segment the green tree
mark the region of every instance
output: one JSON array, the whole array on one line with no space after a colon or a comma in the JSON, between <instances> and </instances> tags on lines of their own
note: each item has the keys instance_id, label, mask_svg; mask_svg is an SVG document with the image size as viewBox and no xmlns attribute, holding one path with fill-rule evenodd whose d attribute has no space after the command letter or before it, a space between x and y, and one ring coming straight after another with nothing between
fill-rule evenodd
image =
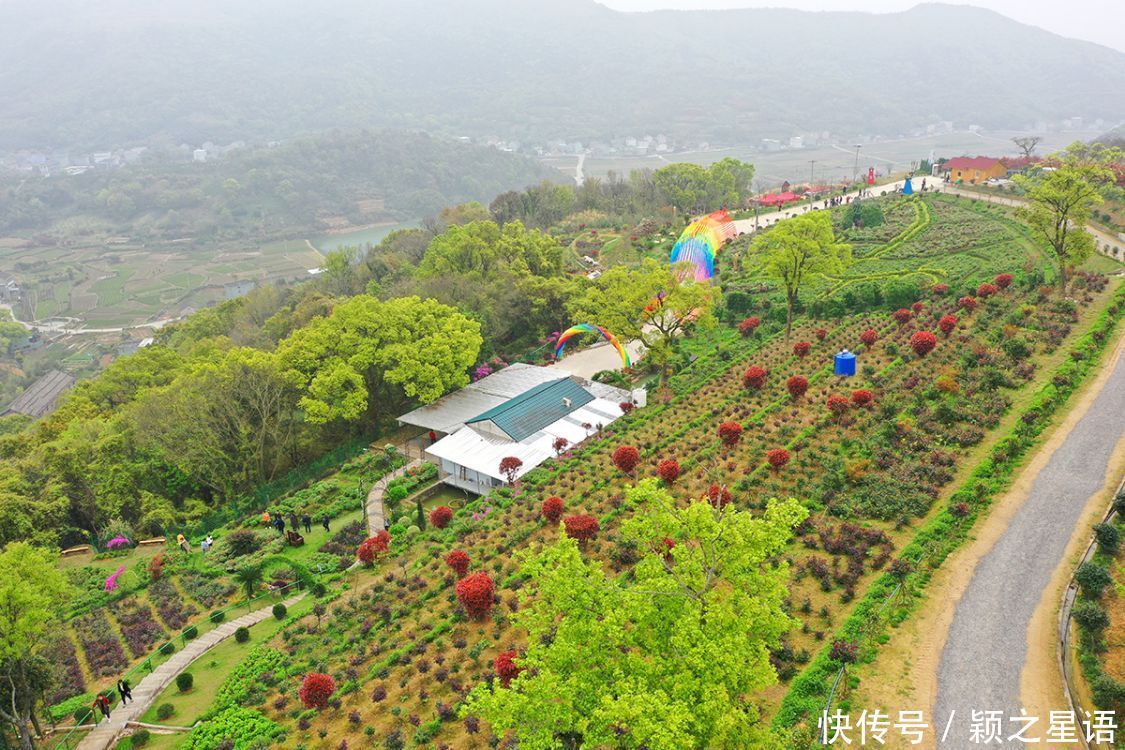
<instances>
[{"instance_id":1,"label":"green tree","mask_svg":"<svg viewBox=\"0 0 1125 750\"><path fill-rule=\"evenodd\" d=\"M247 599L253 599L259 587L264 579L264 572L261 565L246 565L235 572L234 578L242 587Z\"/></svg>"},{"instance_id":2,"label":"green tree","mask_svg":"<svg viewBox=\"0 0 1125 750\"><path fill-rule=\"evenodd\" d=\"M34 723L38 729L35 713L36 705L49 683L50 673L44 658L51 639L61 622L61 609L69 593L69 585L50 554L22 542L13 542L0 555L0 699L0 718L13 726L19 736L20 746L26 750L33 747L30 725Z\"/></svg>"},{"instance_id":3,"label":"green tree","mask_svg":"<svg viewBox=\"0 0 1125 750\"><path fill-rule=\"evenodd\" d=\"M794 310L800 290L805 283L816 276L842 272L851 262L850 246L836 241L828 211L803 214L781 222L769 231L753 240L752 251L763 255L763 266L767 274L782 285L786 295L787 309L786 341L790 338Z\"/></svg>"},{"instance_id":4,"label":"green tree","mask_svg":"<svg viewBox=\"0 0 1125 750\"><path fill-rule=\"evenodd\" d=\"M568 311L573 322L590 322L604 326L625 342L634 339L640 339L650 351L646 358L666 353L676 336L693 327L706 327L714 324L713 311L719 297L718 289L708 284L698 283L690 275L648 258L639 268L614 267L604 273L568 303Z\"/></svg>"},{"instance_id":5,"label":"green tree","mask_svg":"<svg viewBox=\"0 0 1125 750\"><path fill-rule=\"evenodd\" d=\"M631 578L608 578L600 562L583 560L577 542L564 536L528 560L522 568L530 583L521 590L522 606L513 618L527 633L527 653L515 661L524 671L507 688L478 686L462 709L487 719L499 735L512 731L526 750L590 747L641 748L668 750L692 747L783 748L785 743L761 719L753 695L777 681L768 652L793 623L783 610L788 570L780 558L793 529L807 514L796 500L772 501L759 518L730 504L720 509L701 499L684 507L650 478L626 493L632 511L621 536L644 553Z\"/></svg>"},{"instance_id":6,"label":"green tree","mask_svg":"<svg viewBox=\"0 0 1125 750\"><path fill-rule=\"evenodd\" d=\"M711 177L705 167L688 163L677 163L657 170L653 175L655 185L666 201L680 212L689 214L704 209L711 185ZM733 178L731 185L733 190Z\"/></svg>"},{"instance_id":7,"label":"green tree","mask_svg":"<svg viewBox=\"0 0 1125 750\"><path fill-rule=\"evenodd\" d=\"M383 301L361 294L337 306L328 317L314 319L309 325L298 330L278 345L278 356L293 382L303 393L299 402L309 422L322 423L337 419L356 421L378 404L380 409L371 416L382 416L411 400L427 403L468 382L468 368L475 362L482 343L479 324L452 308L433 301L410 296Z\"/></svg>"},{"instance_id":8,"label":"green tree","mask_svg":"<svg viewBox=\"0 0 1125 750\"><path fill-rule=\"evenodd\" d=\"M1028 205L1018 210L1019 216L1031 226L1033 230L1045 240L1055 252L1060 264L1060 294L1065 295L1068 281L1068 271L1082 262L1094 251L1095 240L1085 229L1094 206L1103 201L1097 186L1111 180L1111 173L1102 167L1065 164L1056 170L1029 177L1017 174L1016 181L1027 189Z\"/></svg>"}]
</instances>

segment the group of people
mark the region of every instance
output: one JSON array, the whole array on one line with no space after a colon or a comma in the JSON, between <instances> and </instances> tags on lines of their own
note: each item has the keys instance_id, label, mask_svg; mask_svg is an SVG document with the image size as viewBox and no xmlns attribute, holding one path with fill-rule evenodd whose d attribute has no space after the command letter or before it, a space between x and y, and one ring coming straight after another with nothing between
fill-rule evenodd
<instances>
[{"instance_id":1,"label":"group of people","mask_svg":"<svg viewBox=\"0 0 1125 750\"><path fill-rule=\"evenodd\" d=\"M94 709L100 712L106 719L110 718L111 701L106 693L99 693L95 699L94 704ZM117 690L121 698L122 706L133 700L132 696L130 683L127 678L122 678L117 683Z\"/></svg>"},{"instance_id":2,"label":"group of people","mask_svg":"<svg viewBox=\"0 0 1125 750\"><path fill-rule=\"evenodd\" d=\"M177 546L183 551L190 554L191 550L191 542L181 533L177 535ZM205 540L200 544L200 548L203 553L206 553L214 543L212 535L208 534Z\"/></svg>"},{"instance_id":3,"label":"group of people","mask_svg":"<svg viewBox=\"0 0 1125 750\"><path fill-rule=\"evenodd\" d=\"M279 511L272 515L268 511L264 511L261 516L262 524L266 526L273 526L279 534L284 535L286 530L286 516ZM307 511L298 519L296 512L290 511L287 515L289 528L296 531L303 526L305 533L310 533L313 519ZM328 515L321 515L320 523L325 531L330 531Z\"/></svg>"}]
</instances>

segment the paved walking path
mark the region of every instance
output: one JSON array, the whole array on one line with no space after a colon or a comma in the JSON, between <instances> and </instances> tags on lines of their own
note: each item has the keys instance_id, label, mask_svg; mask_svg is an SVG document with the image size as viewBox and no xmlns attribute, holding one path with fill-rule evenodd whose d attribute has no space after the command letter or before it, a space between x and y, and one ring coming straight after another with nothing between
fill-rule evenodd
<instances>
[{"instance_id":1,"label":"paved walking path","mask_svg":"<svg viewBox=\"0 0 1125 750\"><path fill-rule=\"evenodd\" d=\"M374 536L377 532L385 529L385 515L383 497L388 485L392 480L402 476L411 469L419 466L423 463L423 458L416 458L400 468L384 476L375 482L367 497L366 504L366 514L368 523L369 535Z\"/></svg>"},{"instance_id":2,"label":"paved walking path","mask_svg":"<svg viewBox=\"0 0 1125 750\"><path fill-rule=\"evenodd\" d=\"M209 650L229 637L240 627L249 627L272 616L272 606L266 606L239 618L225 622L194 640L141 680L132 690L134 700L126 705L119 704L112 712L109 720L104 720L95 728L88 733L78 746L78 750L105 750L111 747L125 728L127 722L137 720L173 680L193 662ZM304 597L304 593L283 601L286 607L291 607ZM218 686L197 686L196 689L213 690Z\"/></svg>"},{"instance_id":3,"label":"paved walking path","mask_svg":"<svg viewBox=\"0 0 1125 750\"><path fill-rule=\"evenodd\" d=\"M971 710L1001 710L1005 716L1018 715L1021 707L1020 678L1026 659L1028 630L1033 613L1063 556L1069 541L1090 497L1103 486L1114 446L1125 432L1125 356L1120 354L1105 367L1114 368L1086 413L1076 424L1033 481L1028 496L994 546L982 557L962 598L958 602L939 664L937 697L931 722L940 737L953 711L953 723L946 742L940 747L969 747ZM999 747L1025 747L1017 741Z\"/></svg>"}]
</instances>

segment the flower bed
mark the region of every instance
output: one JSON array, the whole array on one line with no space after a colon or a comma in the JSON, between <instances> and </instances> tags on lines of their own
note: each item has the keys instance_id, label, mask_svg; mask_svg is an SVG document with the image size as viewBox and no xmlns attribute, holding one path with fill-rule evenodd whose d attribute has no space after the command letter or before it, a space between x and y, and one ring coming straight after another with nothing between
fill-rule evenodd
<instances>
[{"instance_id":1,"label":"flower bed","mask_svg":"<svg viewBox=\"0 0 1125 750\"><path fill-rule=\"evenodd\" d=\"M195 570L183 570L179 576L179 582L190 597L207 609L213 609L227 602L235 591L236 587L227 581L207 576Z\"/></svg>"},{"instance_id":2,"label":"flower bed","mask_svg":"<svg viewBox=\"0 0 1125 750\"><path fill-rule=\"evenodd\" d=\"M184 597L169 579L162 578L151 583L148 588L149 596L161 619L170 631L177 632L183 629L191 617L199 611L184 601Z\"/></svg>"},{"instance_id":3,"label":"flower bed","mask_svg":"<svg viewBox=\"0 0 1125 750\"><path fill-rule=\"evenodd\" d=\"M156 645L166 639L166 633L153 617L150 606L132 597L114 603L110 608L119 625L129 650L135 658L145 656Z\"/></svg>"},{"instance_id":4,"label":"flower bed","mask_svg":"<svg viewBox=\"0 0 1125 750\"><path fill-rule=\"evenodd\" d=\"M91 672L96 677L104 677L119 673L128 666L128 661L117 634L113 629L105 613L101 609L76 618L73 622L73 626Z\"/></svg>"},{"instance_id":5,"label":"flower bed","mask_svg":"<svg viewBox=\"0 0 1125 750\"><path fill-rule=\"evenodd\" d=\"M53 705L83 693L86 689L86 684L76 650L72 641L64 635L56 639L49 652L56 667L55 674L57 682L49 698L48 702Z\"/></svg>"}]
</instances>

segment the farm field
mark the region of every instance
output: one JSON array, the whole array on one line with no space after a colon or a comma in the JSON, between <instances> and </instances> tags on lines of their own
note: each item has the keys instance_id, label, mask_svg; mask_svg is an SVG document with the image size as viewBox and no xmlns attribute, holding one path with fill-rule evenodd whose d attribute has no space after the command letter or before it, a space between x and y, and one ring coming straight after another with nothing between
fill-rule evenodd
<instances>
[{"instance_id":1,"label":"farm field","mask_svg":"<svg viewBox=\"0 0 1125 750\"><path fill-rule=\"evenodd\" d=\"M456 509L449 527L420 529L411 523L411 508L392 510L391 555L319 618L286 630L269 645L278 653L239 673L239 682L254 698L242 706L288 741L312 747L363 746L374 741L402 747L487 747L496 741L478 717L460 715L469 690L494 677L493 661L502 651L523 649L525 636L510 625L510 614L521 609L521 556L563 532L540 517L540 504L549 497L561 497L566 514L590 514L599 528L582 553L624 577L644 553L622 537L620 527L631 511L626 489L638 481L658 481L682 501L697 500L759 512L769 498L796 497L809 511L783 557L789 571L791 628L771 659L781 681L761 697L764 714L774 716L796 675L823 649L877 578L910 569L899 553L937 511L968 515L972 506L947 499L1035 389L1041 387L1094 310L1108 305L1114 287L1100 274L1079 274L1070 300L1060 300L1049 286L1056 275L1048 260L1008 217L947 198L889 199L886 225L855 239L856 263L848 273L810 291L805 315L787 342L774 318L744 337L731 328L689 343L698 357L652 394L648 404L523 479ZM469 620L454 594L455 575L442 560L454 548L468 554L473 572L484 572L495 582L496 596L488 619ZM925 277L925 291L906 301L865 297L865 286L884 279L893 258L902 275ZM300 676L313 671L330 673L339 687L324 711L308 712L296 699ZM751 257L737 250L721 257L724 283L747 285L756 281ZM824 289L834 284L855 285L855 302L840 307L814 306ZM844 347L858 353L858 375L847 380L833 375L832 356ZM624 446L636 448L639 462L623 469L613 455ZM219 706L218 722L234 721L234 708Z\"/></svg>"},{"instance_id":2,"label":"farm field","mask_svg":"<svg viewBox=\"0 0 1125 750\"><path fill-rule=\"evenodd\" d=\"M301 239L261 244L248 243L210 247L171 244L149 247L122 245L100 245L0 247L0 272L17 276L23 286L25 301L18 313L22 320L42 320L55 316L79 319L86 328L133 326L181 314L186 308L200 308L225 299L225 283L243 280L259 281L307 278L306 270L320 266L323 258Z\"/></svg>"}]
</instances>

